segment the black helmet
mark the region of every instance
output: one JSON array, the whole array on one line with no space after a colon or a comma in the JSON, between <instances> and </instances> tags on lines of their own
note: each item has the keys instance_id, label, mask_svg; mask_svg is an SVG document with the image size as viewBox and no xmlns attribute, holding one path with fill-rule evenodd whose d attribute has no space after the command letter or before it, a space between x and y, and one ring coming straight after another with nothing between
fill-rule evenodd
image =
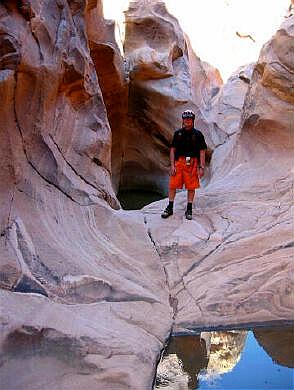
<instances>
[{"instance_id":1,"label":"black helmet","mask_svg":"<svg viewBox=\"0 0 294 390\"><path fill-rule=\"evenodd\" d=\"M193 111L189 110L185 110L182 114L182 119L193 119L193 120L195 119L195 115Z\"/></svg>"}]
</instances>

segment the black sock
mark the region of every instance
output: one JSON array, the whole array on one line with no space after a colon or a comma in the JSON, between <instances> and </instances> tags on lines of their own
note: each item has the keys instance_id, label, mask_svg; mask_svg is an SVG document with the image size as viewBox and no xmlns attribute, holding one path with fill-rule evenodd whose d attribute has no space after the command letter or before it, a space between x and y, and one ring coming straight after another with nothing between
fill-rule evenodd
<instances>
[{"instance_id":1,"label":"black sock","mask_svg":"<svg viewBox=\"0 0 294 390\"><path fill-rule=\"evenodd\" d=\"M173 201L169 201L168 208L172 210L173 210L173 206L174 202Z\"/></svg>"},{"instance_id":2,"label":"black sock","mask_svg":"<svg viewBox=\"0 0 294 390\"><path fill-rule=\"evenodd\" d=\"M187 211L192 211L192 202L188 202L187 205Z\"/></svg>"}]
</instances>

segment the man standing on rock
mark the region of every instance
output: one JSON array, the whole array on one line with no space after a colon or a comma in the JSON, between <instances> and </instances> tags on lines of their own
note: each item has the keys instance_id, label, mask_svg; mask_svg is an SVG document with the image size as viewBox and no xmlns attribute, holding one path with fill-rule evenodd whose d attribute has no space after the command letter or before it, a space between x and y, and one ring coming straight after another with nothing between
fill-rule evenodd
<instances>
[{"instance_id":1,"label":"man standing on rock","mask_svg":"<svg viewBox=\"0 0 294 390\"><path fill-rule=\"evenodd\" d=\"M188 220L192 220L192 205L196 189L200 187L199 180L204 175L205 157L205 151L207 147L203 134L198 130L194 128L195 113L189 110L185 110L182 115L183 125L181 129L175 131L172 142L170 152L170 161L171 163L169 189L169 203L168 205L161 215L162 218L167 218L173 214L173 205L176 194L176 189L182 189L184 184L188 192L187 197L187 207L185 215Z\"/></svg>"}]
</instances>

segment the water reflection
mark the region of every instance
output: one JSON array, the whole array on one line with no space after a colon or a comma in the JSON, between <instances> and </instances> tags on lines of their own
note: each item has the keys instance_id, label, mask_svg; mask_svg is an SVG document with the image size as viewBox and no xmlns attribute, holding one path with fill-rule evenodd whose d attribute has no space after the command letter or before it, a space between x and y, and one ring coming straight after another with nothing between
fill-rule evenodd
<instances>
[{"instance_id":1,"label":"water reflection","mask_svg":"<svg viewBox=\"0 0 294 390\"><path fill-rule=\"evenodd\" d=\"M199 335L189 336L173 337L158 366L155 389L185 390L204 389L212 386L216 389L232 388L237 382L242 385L249 381L258 383L259 388L280 388L273 386L283 382L285 388L292 388L292 371L288 370L282 373L280 368L274 368L266 354L260 349L259 344L271 356L273 361L287 367L294 367L294 329L268 329L264 330L244 331L203 332ZM258 375L252 375L252 365L257 363L260 368ZM241 368L236 369L242 356ZM247 343L247 338L250 333L250 337ZM243 348L247 345L246 352ZM258 342L254 340L253 334Z\"/></svg>"},{"instance_id":2,"label":"water reflection","mask_svg":"<svg viewBox=\"0 0 294 390\"><path fill-rule=\"evenodd\" d=\"M258 342L272 359L275 362L285 367L294 368L294 328L284 329L279 328L279 329L254 330L254 336Z\"/></svg>"},{"instance_id":3,"label":"water reflection","mask_svg":"<svg viewBox=\"0 0 294 390\"><path fill-rule=\"evenodd\" d=\"M131 190L130 191L124 190L120 190L117 195L123 209L126 210L138 210L147 205L151 203L159 200L163 198L164 197L163 195L153 191L149 191Z\"/></svg>"},{"instance_id":4,"label":"water reflection","mask_svg":"<svg viewBox=\"0 0 294 390\"><path fill-rule=\"evenodd\" d=\"M242 351L244 347L247 335L247 331L229 331L225 332L210 332L210 347L208 364L205 372L201 373L201 378L212 381L217 377L232 370L239 361L241 356Z\"/></svg>"},{"instance_id":5,"label":"water reflection","mask_svg":"<svg viewBox=\"0 0 294 390\"><path fill-rule=\"evenodd\" d=\"M199 336L186 336L184 337L174 337L172 338L161 365L159 367L157 378L157 388L160 389L162 384L165 388L170 383L178 384L178 389L182 389L195 388L198 383L198 375L201 370L206 367L208 363L207 350L207 345L205 340Z\"/></svg>"}]
</instances>

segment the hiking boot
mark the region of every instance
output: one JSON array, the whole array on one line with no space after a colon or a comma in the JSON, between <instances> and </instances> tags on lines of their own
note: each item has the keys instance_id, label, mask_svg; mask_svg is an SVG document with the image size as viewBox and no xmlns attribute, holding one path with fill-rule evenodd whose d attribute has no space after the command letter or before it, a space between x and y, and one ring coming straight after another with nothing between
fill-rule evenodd
<instances>
[{"instance_id":1,"label":"hiking boot","mask_svg":"<svg viewBox=\"0 0 294 390\"><path fill-rule=\"evenodd\" d=\"M169 208L171 207L166 207L166 208L161 215L162 218L168 218L169 216L173 215L173 209Z\"/></svg>"},{"instance_id":2,"label":"hiking boot","mask_svg":"<svg viewBox=\"0 0 294 390\"><path fill-rule=\"evenodd\" d=\"M192 220L192 210L186 210L185 215L187 220Z\"/></svg>"}]
</instances>

